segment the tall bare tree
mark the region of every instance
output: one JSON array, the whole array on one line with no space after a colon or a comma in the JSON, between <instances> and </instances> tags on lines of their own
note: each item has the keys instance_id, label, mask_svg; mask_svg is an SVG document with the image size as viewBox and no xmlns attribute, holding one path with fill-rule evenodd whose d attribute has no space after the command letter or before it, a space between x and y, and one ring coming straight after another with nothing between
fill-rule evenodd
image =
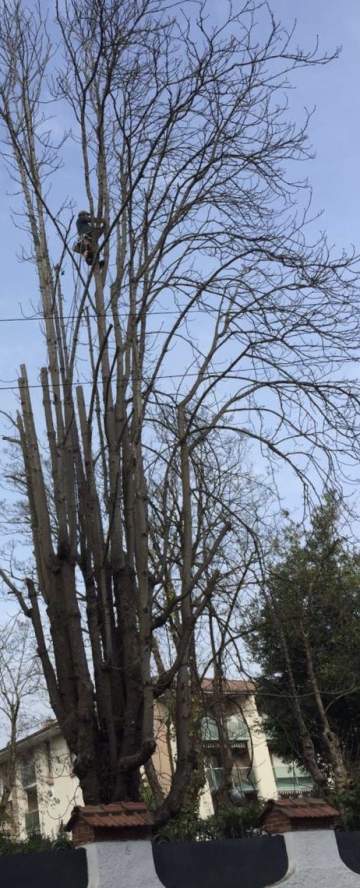
<instances>
[{"instance_id":1,"label":"tall bare tree","mask_svg":"<svg viewBox=\"0 0 360 888\"><path fill-rule=\"evenodd\" d=\"M214 525L200 494L206 447L215 455L234 433L273 464L285 462L303 483L331 471L338 452L356 450L358 389L342 372L358 334L355 257L331 255L324 236L309 244L305 236L310 214L299 182L291 182L291 164L308 154L306 128L287 123L285 89L292 71L328 61L316 51L302 52L262 5L247 0L235 9L230 4L221 24L212 23L205 4L159 4L154 0L66 0L55 4L55 21L48 25L37 5L3 0L0 5L0 115L5 158L23 196L23 212L38 276L47 355L41 375L43 419L34 413L32 390L24 364L19 379L20 406L14 423L23 461L35 564L15 593L33 627L52 706L75 760L86 802L138 797L140 768L154 753L153 698L175 686L177 758L170 795L161 805L161 818L178 811L193 765L191 734L191 659L196 629L209 602L216 599L223 572L222 551L234 551L240 528L247 542L256 536L256 517L228 504L214 503ZM69 163L90 214L106 221L91 268L73 249L74 200L64 194L63 164ZM155 668L163 627L167 626L168 661L157 677ZM68 125L67 140L52 137L53 118ZM264 17L258 33L256 17Z\"/></svg>"}]
</instances>

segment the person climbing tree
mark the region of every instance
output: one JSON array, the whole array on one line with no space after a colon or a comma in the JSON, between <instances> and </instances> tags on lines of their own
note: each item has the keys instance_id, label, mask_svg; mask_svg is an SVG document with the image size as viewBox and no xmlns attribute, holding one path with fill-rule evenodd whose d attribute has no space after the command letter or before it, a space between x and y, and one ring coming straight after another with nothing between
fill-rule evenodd
<instances>
[{"instance_id":1,"label":"person climbing tree","mask_svg":"<svg viewBox=\"0 0 360 888\"><path fill-rule=\"evenodd\" d=\"M81 211L78 215L76 222L78 236L78 240L75 245L74 250L82 255L89 266L93 265L95 254L97 250L97 243L99 238L104 231L105 220L101 218L95 218L87 211ZM104 260L98 260L97 264L102 268L104 264Z\"/></svg>"}]
</instances>

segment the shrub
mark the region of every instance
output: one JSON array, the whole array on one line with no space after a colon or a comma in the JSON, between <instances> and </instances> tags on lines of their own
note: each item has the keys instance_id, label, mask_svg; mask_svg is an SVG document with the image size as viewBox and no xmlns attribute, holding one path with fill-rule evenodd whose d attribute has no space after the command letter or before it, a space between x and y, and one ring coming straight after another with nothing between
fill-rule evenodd
<instances>
[{"instance_id":1,"label":"shrub","mask_svg":"<svg viewBox=\"0 0 360 888\"><path fill-rule=\"evenodd\" d=\"M51 839L38 834L34 834L23 840L14 839L3 833L0 833L0 856L12 854L22 854L46 851L51 850L73 849L73 845L70 839L62 830L56 839Z\"/></svg>"},{"instance_id":2,"label":"shrub","mask_svg":"<svg viewBox=\"0 0 360 888\"><path fill-rule=\"evenodd\" d=\"M177 841L205 841L240 838L251 836L257 833L260 815L263 809L263 803L255 801L239 806L230 805L222 807L213 815L206 819L202 819L193 811L184 811L159 830L156 837L158 840Z\"/></svg>"},{"instance_id":3,"label":"shrub","mask_svg":"<svg viewBox=\"0 0 360 888\"><path fill-rule=\"evenodd\" d=\"M341 828L351 831L356 830L360 830L360 782L355 782L351 787L338 793L332 793L330 801L340 810L341 816Z\"/></svg>"}]
</instances>

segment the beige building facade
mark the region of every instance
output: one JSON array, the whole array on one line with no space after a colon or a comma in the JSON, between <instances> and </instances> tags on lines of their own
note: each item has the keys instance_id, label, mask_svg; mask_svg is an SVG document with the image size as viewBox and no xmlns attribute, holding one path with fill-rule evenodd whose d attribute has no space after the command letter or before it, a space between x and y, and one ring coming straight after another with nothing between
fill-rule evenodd
<instances>
[{"instance_id":1,"label":"beige building facade","mask_svg":"<svg viewBox=\"0 0 360 888\"><path fill-rule=\"evenodd\" d=\"M231 747L233 762L233 801L240 801L244 798L252 799L257 798L262 799L277 798L277 789L268 745L256 704L254 687L251 683L238 680L229 680L222 686L222 713L227 735L228 742ZM202 816L210 816L216 806L216 795L221 787L223 772L221 765L219 734L212 680L206 678L203 683L203 701L204 715L202 721L202 736L207 779L202 798L200 810Z\"/></svg>"},{"instance_id":2,"label":"beige building facade","mask_svg":"<svg viewBox=\"0 0 360 888\"><path fill-rule=\"evenodd\" d=\"M83 804L82 792L73 771L71 754L56 722L51 720L40 729L17 743L17 774L9 808L9 833L24 839L35 831L54 839L69 819L73 806ZM233 755L233 792L235 801L247 798L274 799L283 796L312 791L311 779L295 765L285 763L273 754L265 735L257 709L253 686L246 682L228 681L225 693L225 713L227 732ZM200 815L205 818L213 814L217 791L221 787L222 772L219 753L219 734L214 711L211 680L204 680L203 713L201 726L205 763L206 783L200 797ZM157 747L152 761L164 791L169 788L176 757L176 747L174 733L166 706L158 702L155 714L155 732ZM6 748L0 751L0 785L7 754Z\"/></svg>"},{"instance_id":3,"label":"beige building facade","mask_svg":"<svg viewBox=\"0 0 360 888\"><path fill-rule=\"evenodd\" d=\"M16 777L9 808L8 831L15 837L24 839L33 833L40 833L44 836L55 838L69 817L74 806L83 802L82 795L77 779L73 773L71 756L66 743L56 722L52 721L44 724L42 728L17 743L17 754ZM0 790L1 792L2 774L6 759L6 748L0 751Z\"/></svg>"}]
</instances>

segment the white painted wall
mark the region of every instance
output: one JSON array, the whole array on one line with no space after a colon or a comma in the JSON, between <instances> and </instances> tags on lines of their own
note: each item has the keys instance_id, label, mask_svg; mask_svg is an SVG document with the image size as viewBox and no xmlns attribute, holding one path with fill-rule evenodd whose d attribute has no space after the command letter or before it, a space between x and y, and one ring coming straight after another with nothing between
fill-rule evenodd
<instances>
[{"instance_id":1,"label":"white painted wall","mask_svg":"<svg viewBox=\"0 0 360 888\"><path fill-rule=\"evenodd\" d=\"M39 737L38 743L23 751L20 755L34 756L37 797L41 834L55 839L58 834L61 824L65 824L69 820L73 806L83 804L83 798L78 780L72 773L71 759L66 742L59 732L54 736L54 730L45 742L46 733ZM11 798L13 804L16 832L19 838L24 840L27 836L25 815L28 809L28 798L27 793L22 784L21 767L21 757L19 754L16 782Z\"/></svg>"},{"instance_id":2,"label":"white painted wall","mask_svg":"<svg viewBox=\"0 0 360 888\"><path fill-rule=\"evenodd\" d=\"M345 866L339 855L333 830L317 830L312 831L288 833L284 835L289 862L288 871L283 879L276 885L283 885L287 888L360 888L360 877ZM127 888L163 888L155 870L151 845L150 841L136 841L132 842L108 842L85 845L87 857L89 878L88 888L117 888L121 885ZM221 872L219 872L219 884L221 884Z\"/></svg>"},{"instance_id":3,"label":"white painted wall","mask_svg":"<svg viewBox=\"0 0 360 888\"><path fill-rule=\"evenodd\" d=\"M266 738L256 704L254 695L249 695L242 704L242 711L247 724L251 739L249 746L250 759L252 760L252 768L256 783L257 792L260 798L265 800L272 799L276 799L278 795L270 754Z\"/></svg>"},{"instance_id":4,"label":"white painted wall","mask_svg":"<svg viewBox=\"0 0 360 888\"><path fill-rule=\"evenodd\" d=\"M277 884L286 884L286 888L360 888L360 876L346 867L339 855L334 830L312 830L291 832L284 834L289 863L288 871L283 880Z\"/></svg>"},{"instance_id":5,"label":"white painted wall","mask_svg":"<svg viewBox=\"0 0 360 888\"><path fill-rule=\"evenodd\" d=\"M214 807L208 781L206 781L205 785L201 791L199 802L199 814L201 819L206 819L214 814Z\"/></svg>"},{"instance_id":6,"label":"white painted wall","mask_svg":"<svg viewBox=\"0 0 360 888\"><path fill-rule=\"evenodd\" d=\"M38 790L41 831L43 835L57 837L61 823L65 825L69 819L74 805L83 805L83 798L78 779L73 775L71 759L66 742L60 734L50 741L50 770L47 752L44 743L37 751L37 766L36 770Z\"/></svg>"},{"instance_id":7,"label":"white painted wall","mask_svg":"<svg viewBox=\"0 0 360 888\"><path fill-rule=\"evenodd\" d=\"M89 877L87 888L127 888L164 888L157 875L154 864L151 841L143 840L128 842L119 842L107 841L102 843L98 842L84 846L86 850Z\"/></svg>"}]
</instances>

